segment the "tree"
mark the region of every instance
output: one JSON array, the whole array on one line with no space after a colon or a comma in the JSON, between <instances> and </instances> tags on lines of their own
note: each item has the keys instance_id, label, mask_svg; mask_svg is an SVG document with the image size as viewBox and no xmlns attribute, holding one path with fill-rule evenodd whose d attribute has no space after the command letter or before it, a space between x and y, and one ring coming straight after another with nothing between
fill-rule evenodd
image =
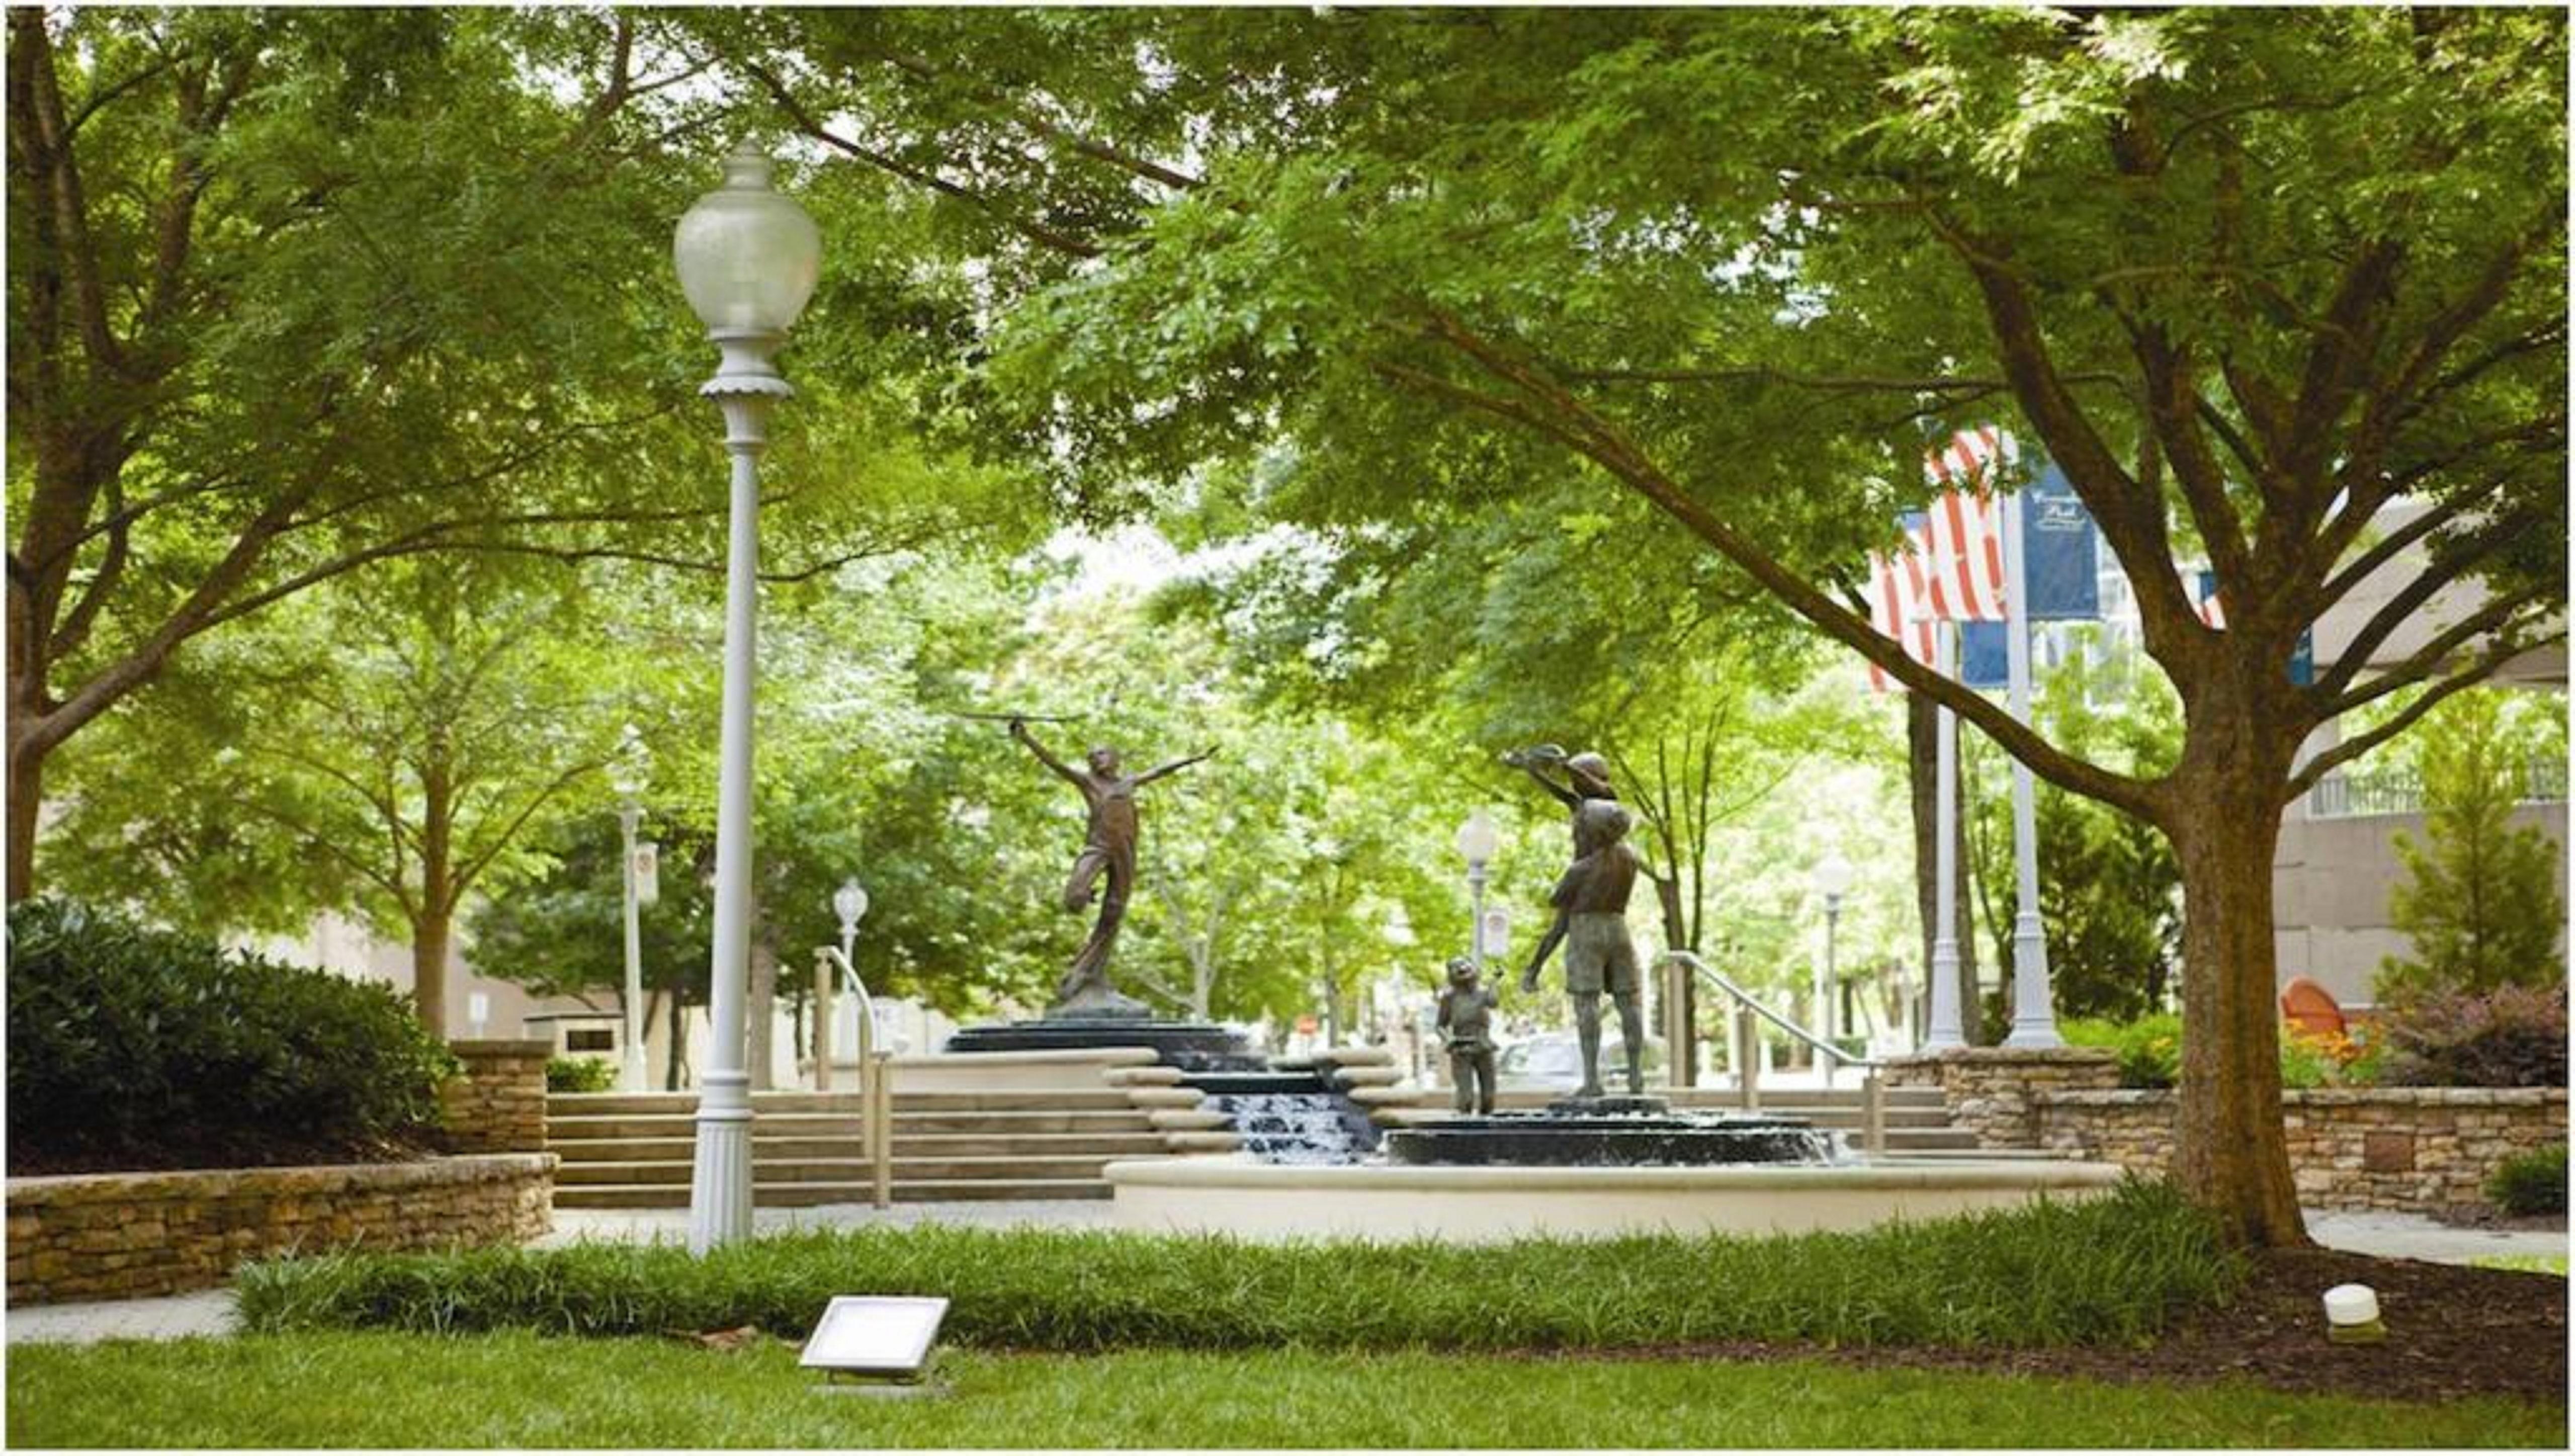
<instances>
[{"instance_id":1,"label":"tree","mask_svg":"<svg viewBox=\"0 0 2575 1456\"><path fill-rule=\"evenodd\" d=\"M992 377L1024 440L1061 436L1065 483L1184 479L1200 460L1288 437L1306 521L1410 520L1433 481L1439 513L1489 508L1533 480L1588 479L1650 510L1810 625L1956 713L2049 780L2149 821L2172 841L2185 885L2183 1000L2192 1024L2174 1160L2177 1180L2249 1243L2303 1239L2280 1123L2269 871L2282 805L2527 648L2561 635L2565 514L2564 20L2555 14L2446 11L1372 12L1050 16L1052 74L1022 55L998 78L888 51L887 22L808 18L803 64L771 93L803 119L863 104L876 138L962 137L943 162L1016 148L1026 165L933 180L1083 266L1016 310ZM1873 635L1852 591L1864 547L1891 542L1894 511L1921 498L1918 431L2000 418L2062 468L2136 587L2146 650L2182 701L2187 731L2171 767L2145 776L2083 760ZM2286 671L2300 634L2381 567L2421 549L2429 560L2305 686ZM2479 579L2487 595L2392 665L2371 660L2445 588ZM2417 684L2413 706L2302 764L2293 755L2309 729ZM1097 216L1029 207L1064 177L1124 192ZM2204 553L2228 607L2224 631L2200 622L2180 569ZM2370 543L2380 507L2410 497L2429 509Z\"/></svg>"},{"instance_id":2,"label":"tree","mask_svg":"<svg viewBox=\"0 0 2575 1456\"><path fill-rule=\"evenodd\" d=\"M543 842L548 868L480 902L468 915L468 959L485 975L521 983L537 994L582 996L623 990L623 833L604 805L598 811L561 820ZM708 1002L712 918L713 836L677 825L658 830L663 850L658 899L639 918L640 964L649 1004L638 1009L638 1025L649 1026L655 1009L663 1011L670 1033L664 1087L677 1091L688 1083L687 1009Z\"/></svg>"},{"instance_id":3,"label":"tree","mask_svg":"<svg viewBox=\"0 0 2575 1456\"><path fill-rule=\"evenodd\" d=\"M660 253L681 179L620 165L624 149L654 150L635 113L688 65L648 77L637 21L426 11L219 12L25 8L9 15L9 491L7 896L30 892L47 763L64 743L166 670L185 645L318 584L386 559L443 548L670 553L670 531L715 516L662 486L654 440L687 392L668 385L675 330L597 259ZM527 79L540 56L573 80L585 99L561 102Z\"/></svg>"},{"instance_id":4,"label":"tree","mask_svg":"<svg viewBox=\"0 0 2575 1456\"><path fill-rule=\"evenodd\" d=\"M2166 1006L2180 945L2180 874L2170 844L2150 823L2043 782L2034 793L2039 908L2056 1011L2062 1015L2130 1020ZM2037 726L2066 750L2130 771L2157 771L2173 759L2181 732L2177 704L2162 683L2141 672L2132 655L2101 652L2091 631L2071 629L2076 651L2042 679L2033 710ZM2005 1022L2016 962L2013 926L2018 888L2006 764L1980 753L1972 757L1963 778L1972 784L1968 820L1983 922L1994 927L1994 950L2002 972Z\"/></svg>"},{"instance_id":5,"label":"tree","mask_svg":"<svg viewBox=\"0 0 2575 1456\"><path fill-rule=\"evenodd\" d=\"M2507 724L2501 694L2480 691L2460 695L2431 716L2421 754L2421 783L2426 815L2423 841L2400 829L2393 838L2406 877L2390 887L2389 920L2412 940L2412 956L2383 959L2375 990L2384 1001L2435 990L2487 991L2503 985L2547 985L2563 981L2560 943L2565 907L2555 883L2560 850L2538 826L2511 822L2527 786L2528 762Z\"/></svg>"},{"instance_id":6,"label":"tree","mask_svg":"<svg viewBox=\"0 0 2575 1456\"><path fill-rule=\"evenodd\" d=\"M138 894L170 918L228 929L319 907L349 908L377 930L411 944L416 1010L432 1034L445 1035L447 967L454 923L468 896L534 872L545 861L529 842L569 805L575 787L604 762L617 714L599 684L616 679L614 662L565 627L579 612L570 582L528 584L488 565L429 570L407 562L379 569L364 585L302 595L247 625L205 666L221 671L227 693L148 698L113 741L140 757L167 755L170 771L140 779L130 765L75 779L69 837L96 847L70 875L96 892ZM188 848L161 858L164 878L143 878L122 845L137 841ZM236 902L246 871L278 879L264 890L265 916ZM218 808L219 834L203 834L205 806Z\"/></svg>"}]
</instances>

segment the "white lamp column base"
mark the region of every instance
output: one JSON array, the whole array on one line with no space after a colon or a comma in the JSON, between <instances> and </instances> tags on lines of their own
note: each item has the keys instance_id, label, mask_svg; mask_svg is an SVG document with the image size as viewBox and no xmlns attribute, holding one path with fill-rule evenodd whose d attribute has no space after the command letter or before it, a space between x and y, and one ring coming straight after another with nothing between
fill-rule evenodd
<instances>
[{"instance_id":1,"label":"white lamp column base","mask_svg":"<svg viewBox=\"0 0 2575 1456\"><path fill-rule=\"evenodd\" d=\"M704 1080L696 1120L695 1160L693 1169L690 1235L691 1252L702 1254L720 1244L741 1240L751 1232L753 1208L752 1112L747 1071L710 1072Z\"/></svg>"}]
</instances>

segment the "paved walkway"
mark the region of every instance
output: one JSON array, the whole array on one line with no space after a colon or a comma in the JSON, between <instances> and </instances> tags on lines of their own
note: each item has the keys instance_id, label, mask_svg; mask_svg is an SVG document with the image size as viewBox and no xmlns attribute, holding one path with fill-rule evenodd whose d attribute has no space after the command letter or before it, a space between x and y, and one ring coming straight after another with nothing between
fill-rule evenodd
<instances>
[{"instance_id":1,"label":"paved walkway","mask_svg":"<svg viewBox=\"0 0 2575 1456\"><path fill-rule=\"evenodd\" d=\"M13 1307L6 1311L6 1342L45 1341L88 1343L112 1339L165 1339L233 1333L232 1296L226 1289L163 1298ZM2382 1256L2457 1263L2492 1255L2565 1255L2570 1247L2566 1232L2514 1232L2448 1227L2427 1218L2403 1214L2310 1212L2310 1234L2329 1247ZM755 1211L755 1230L764 1233L799 1228L940 1222L995 1226L1093 1228L1110 1226L1111 1203L1102 1201L902 1203L882 1211L863 1204ZM686 1209L558 1210L555 1230L536 1244L555 1248L581 1240L684 1242L689 1222Z\"/></svg>"}]
</instances>

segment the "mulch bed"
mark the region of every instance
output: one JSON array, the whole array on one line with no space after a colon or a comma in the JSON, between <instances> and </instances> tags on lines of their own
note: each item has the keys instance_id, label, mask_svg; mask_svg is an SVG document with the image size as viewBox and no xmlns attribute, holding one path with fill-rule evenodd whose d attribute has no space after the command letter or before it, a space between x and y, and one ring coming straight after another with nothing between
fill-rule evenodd
<instances>
[{"instance_id":1,"label":"mulch bed","mask_svg":"<svg viewBox=\"0 0 2575 1456\"><path fill-rule=\"evenodd\" d=\"M2563 1404L2568 1392L2567 1279L2556 1276L2366 1256L2317 1248L2262 1254L2246 1287L2227 1307L2202 1311L2150 1346L2039 1349L1847 1348L1728 1342L1623 1352L1621 1357L1738 1360L1821 1358L1874 1367L1914 1367L2126 1381L2186 1382L2243 1379L2281 1390L2420 1402L2489 1395ZM2389 1338L2375 1345L2336 1345L2325 1336L2320 1295L2340 1283L2362 1283L2376 1289Z\"/></svg>"},{"instance_id":2,"label":"mulch bed","mask_svg":"<svg viewBox=\"0 0 2575 1456\"><path fill-rule=\"evenodd\" d=\"M14 1140L8 1148L6 1175L18 1177L417 1161L439 1153L426 1139L311 1140L280 1136L262 1139L256 1143L174 1138L165 1144L146 1147L90 1148L27 1147Z\"/></svg>"}]
</instances>

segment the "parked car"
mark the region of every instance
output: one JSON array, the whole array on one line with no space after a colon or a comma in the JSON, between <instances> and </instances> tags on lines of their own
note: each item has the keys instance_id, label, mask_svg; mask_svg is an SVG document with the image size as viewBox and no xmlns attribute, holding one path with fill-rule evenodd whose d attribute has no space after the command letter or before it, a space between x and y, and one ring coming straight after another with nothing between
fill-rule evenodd
<instances>
[{"instance_id":1,"label":"parked car","mask_svg":"<svg viewBox=\"0 0 2575 1456\"><path fill-rule=\"evenodd\" d=\"M1571 1031L1544 1032L1502 1047L1496 1058L1497 1089L1507 1091L1572 1091L1580 1085L1581 1063L1578 1037ZM1622 1091L1627 1055L1620 1036L1604 1027L1600 1060L1602 1084L1611 1091ZM1659 1080L1664 1062L1664 1040L1649 1035L1645 1043L1644 1070L1648 1083Z\"/></svg>"}]
</instances>

